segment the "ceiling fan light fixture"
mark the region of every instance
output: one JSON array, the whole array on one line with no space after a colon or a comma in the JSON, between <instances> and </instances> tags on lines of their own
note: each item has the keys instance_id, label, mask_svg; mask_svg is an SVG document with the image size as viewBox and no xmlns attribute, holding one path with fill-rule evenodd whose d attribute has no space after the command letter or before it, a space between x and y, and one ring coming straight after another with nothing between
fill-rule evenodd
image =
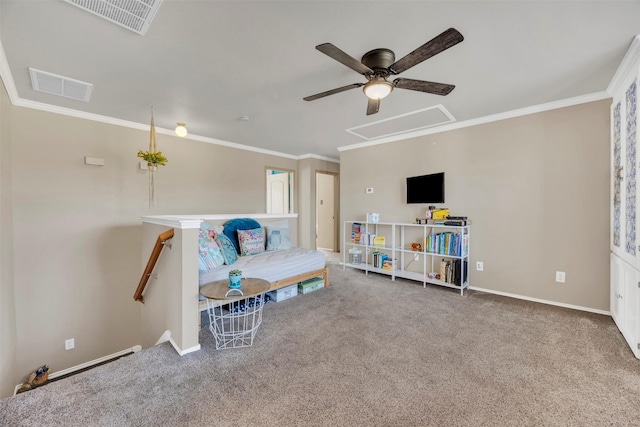
<instances>
[{"instance_id":1,"label":"ceiling fan light fixture","mask_svg":"<svg viewBox=\"0 0 640 427\"><path fill-rule=\"evenodd\" d=\"M382 77L373 77L369 82L365 84L363 88L363 92L371 99L382 99L389 95L392 91L394 87L393 84L387 81Z\"/></svg>"},{"instance_id":2,"label":"ceiling fan light fixture","mask_svg":"<svg viewBox=\"0 0 640 427\"><path fill-rule=\"evenodd\" d=\"M185 123L182 123L178 122L176 127L175 130L176 135L180 137L185 137L188 133Z\"/></svg>"}]
</instances>

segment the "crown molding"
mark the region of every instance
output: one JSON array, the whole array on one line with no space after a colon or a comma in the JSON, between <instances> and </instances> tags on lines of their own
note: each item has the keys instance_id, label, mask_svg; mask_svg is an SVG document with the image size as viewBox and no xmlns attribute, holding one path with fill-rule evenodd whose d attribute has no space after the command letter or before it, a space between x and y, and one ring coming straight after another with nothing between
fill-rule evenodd
<instances>
[{"instance_id":1,"label":"crown molding","mask_svg":"<svg viewBox=\"0 0 640 427\"><path fill-rule=\"evenodd\" d=\"M640 62L640 35L636 35L633 39L624 57L607 88L607 92L613 97L618 91L631 71L635 69L637 73Z\"/></svg>"},{"instance_id":2,"label":"crown molding","mask_svg":"<svg viewBox=\"0 0 640 427\"><path fill-rule=\"evenodd\" d=\"M419 137L492 122L536 113L610 98L613 88L617 88L622 82L622 76L637 64L640 54L640 36L635 36L629 49L606 91L580 96L496 114L474 119L387 137L375 140L339 147L339 152L362 148ZM0 75L13 105L94 121L140 130L148 131L149 125L114 118L105 116L23 99L19 97L15 85L1 41L0 42ZM186 139L248 151L296 160L311 158L338 163L338 159L317 155L310 153L298 156L213 138L189 134ZM174 136L174 129L156 128L157 133Z\"/></svg>"},{"instance_id":3,"label":"crown molding","mask_svg":"<svg viewBox=\"0 0 640 427\"><path fill-rule=\"evenodd\" d=\"M463 128L480 125L497 121L528 115L565 107L607 99L612 96L607 92L603 91L594 93L528 107L478 118L412 132L371 141L338 147L338 152L346 151L378 145L428 135L440 133Z\"/></svg>"},{"instance_id":4,"label":"crown molding","mask_svg":"<svg viewBox=\"0 0 640 427\"><path fill-rule=\"evenodd\" d=\"M299 160L311 158L315 159L337 163L339 164L340 160L338 159L322 156L310 153L309 153L298 156L297 159Z\"/></svg>"},{"instance_id":5,"label":"crown molding","mask_svg":"<svg viewBox=\"0 0 640 427\"><path fill-rule=\"evenodd\" d=\"M0 76L5 86L12 105L88 120L145 131L149 129L149 125L114 118L102 115L84 112L68 108L60 107L40 102L26 100L19 97L1 41L0 42ZM300 156L269 150L259 148L223 140L201 136L189 134L189 135L183 139L187 139L248 151L296 160L307 158L310 156L323 160L338 162L336 159L311 154L307 154ZM176 136L174 130L156 127L156 133L172 136Z\"/></svg>"},{"instance_id":6,"label":"crown molding","mask_svg":"<svg viewBox=\"0 0 640 427\"><path fill-rule=\"evenodd\" d=\"M10 100L12 104L15 104L19 99L15 85L2 44L0 39L0 77L2 80Z\"/></svg>"}]
</instances>

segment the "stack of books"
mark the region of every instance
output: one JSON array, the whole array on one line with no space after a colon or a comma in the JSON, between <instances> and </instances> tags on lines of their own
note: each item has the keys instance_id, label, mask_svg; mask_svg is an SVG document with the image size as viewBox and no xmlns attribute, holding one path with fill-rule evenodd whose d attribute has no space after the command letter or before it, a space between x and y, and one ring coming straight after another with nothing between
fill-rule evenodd
<instances>
[{"instance_id":1,"label":"stack of books","mask_svg":"<svg viewBox=\"0 0 640 427\"><path fill-rule=\"evenodd\" d=\"M390 257L386 254L377 251L373 251L375 252L372 252L372 266L376 268L383 268L385 260L386 261Z\"/></svg>"},{"instance_id":2,"label":"stack of books","mask_svg":"<svg viewBox=\"0 0 640 427\"><path fill-rule=\"evenodd\" d=\"M395 269L395 260L387 259L383 261L382 269L385 270L391 271Z\"/></svg>"},{"instance_id":3,"label":"stack of books","mask_svg":"<svg viewBox=\"0 0 640 427\"><path fill-rule=\"evenodd\" d=\"M463 268L464 271L461 271L461 260L457 259L447 260L443 259L440 263L440 276L439 280L448 283L453 284L457 286L461 286L463 276L466 280L468 277L468 265L467 261L464 261Z\"/></svg>"},{"instance_id":4,"label":"stack of books","mask_svg":"<svg viewBox=\"0 0 640 427\"><path fill-rule=\"evenodd\" d=\"M356 243L360 243L361 232L362 228L360 223L353 223L352 225L351 238L351 242Z\"/></svg>"},{"instance_id":5,"label":"stack of books","mask_svg":"<svg viewBox=\"0 0 640 427\"><path fill-rule=\"evenodd\" d=\"M424 246L426 252L435 253L453 256L462 256L468 254L468 234L449 232L435 233L427 237L425 241Z\"/></svg>"}]
</instances>

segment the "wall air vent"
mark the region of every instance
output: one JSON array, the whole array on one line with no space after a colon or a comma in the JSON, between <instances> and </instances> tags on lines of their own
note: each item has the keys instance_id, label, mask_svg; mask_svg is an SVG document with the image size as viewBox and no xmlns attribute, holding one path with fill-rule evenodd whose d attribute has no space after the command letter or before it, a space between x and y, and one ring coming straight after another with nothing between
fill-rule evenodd
<instances>
[{"instance_id":1,"label":"wall air vent","mask_svg":"<svg viewBox=\"0 0 640 427\"><path fill-rule=\"evenodd\" d=\"M126 28L141 35L145 35L163 0L64 0L67 2L103 18L111 22Z\"/></svg>"},{"instance_id":2,"label":"wall air vent","mask_svg":"<svg viewBox=\"0 0 640 427\"><path fill-rule=\"evenodd\" d=\"M31 78L32 88L37 91L43 92L81 101L88 102L93 88L93 84L50 73L32 68L28 68Z\"/></svg>"}]
</instances>

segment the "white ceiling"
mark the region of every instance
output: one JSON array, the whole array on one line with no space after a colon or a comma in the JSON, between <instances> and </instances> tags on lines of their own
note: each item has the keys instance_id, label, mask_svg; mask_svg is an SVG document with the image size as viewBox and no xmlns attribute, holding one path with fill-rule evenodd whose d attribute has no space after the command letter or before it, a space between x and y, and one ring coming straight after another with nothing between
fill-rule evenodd
<instances>
[{"instance_id":1,"label":"white ceiling","mask_svg":"<svg viewBox=\"0 0 640 427\"><path fill-rule=\"evenodd\" d=\"M362 143L366 140L345 130L441 104L459 122L566 99L605 91L634 36L640 32L640 1L552 1L445 1L192 1L164 0L145 37L106 21L61 0L0 0L0 38L19 98L146 125L150 119L150 105L154 106L156 127L170 129L178 122L186 122L190 134L298 156L308 154L338 159L338 147ZM401 77L455 84L457 88L446 97L398 89L382 102L379 114L365 116L367 99L359 88L307 103L302 97L364 80L362 76L316 50L315 46L328 41L357 59L371 49L383 47L394 50L397 60L451 26L463 34L465 41L403 73ZM29 67L94 84L90 102L86 103L34 91L29 80Z\"/></svg>"}]
</instances>

